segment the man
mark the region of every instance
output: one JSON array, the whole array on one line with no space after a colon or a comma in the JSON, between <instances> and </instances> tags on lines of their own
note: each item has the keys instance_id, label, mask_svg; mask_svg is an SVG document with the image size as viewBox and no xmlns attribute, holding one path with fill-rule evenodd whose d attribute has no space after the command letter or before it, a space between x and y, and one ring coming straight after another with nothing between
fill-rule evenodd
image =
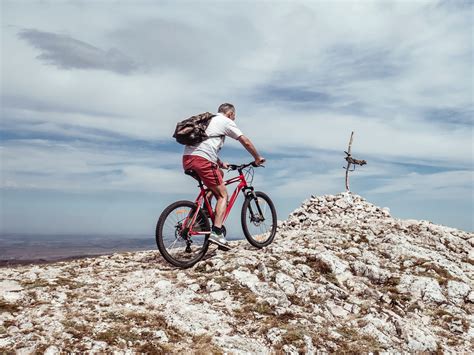
<instances>
[{"instance_id":1,"label":"man","mask_svg":"<svg viewBox=\"0 0 474 355\"><path fill-rule=\"evenodd\" d=\"M266 161L257 151L255 147L249 139L243 135L241 131L237 126L234 121L236 117L235 108L231 103L225 103L219 106L217 115L212 118L206 130L206 134L210 137L197 145L185 147L183 157L183 167L185 170L190 169L195 170L203 182L213 193L217 200L215 211L215 218L211 233L209 237L209 241L218 245L224 250L229 250L230 246L223 234L222 225L224 216L227 206L228 195L226 187L223 182L223 171L218 168L228 169L228 164L220 161L218 154L224 143L225 135L238 140L255 159L255 164L260 165Z\"/></svg>"}]
</instances>

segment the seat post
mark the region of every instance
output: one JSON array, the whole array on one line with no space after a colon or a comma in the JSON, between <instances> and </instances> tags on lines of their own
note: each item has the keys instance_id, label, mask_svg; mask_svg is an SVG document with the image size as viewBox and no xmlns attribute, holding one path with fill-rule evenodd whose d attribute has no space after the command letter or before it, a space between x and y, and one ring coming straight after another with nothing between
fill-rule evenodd
<instances>
[{"instance_id":1,"label":"seat post","mask_svg":"<svg viewBox=\"0 0 474 355\"><path fill-rule=\"evenodd\" d=\"M199 176L195 171L191 169L187 169L186 171L185 169L185 174L190 176L194 178L194 179L198 181L199 185L200 188L204 188L202 181Z\"/></svg>"},{"instance_id":2,"label":"seat post","mask_svg":"<svg viewBox=\"0 0 474 355\"><path fill-rule=\"evenodd\" d=\"M204 186L201 179L198 179L199 187L202 189L204 189Z\"/></svg>"}]
</instances>

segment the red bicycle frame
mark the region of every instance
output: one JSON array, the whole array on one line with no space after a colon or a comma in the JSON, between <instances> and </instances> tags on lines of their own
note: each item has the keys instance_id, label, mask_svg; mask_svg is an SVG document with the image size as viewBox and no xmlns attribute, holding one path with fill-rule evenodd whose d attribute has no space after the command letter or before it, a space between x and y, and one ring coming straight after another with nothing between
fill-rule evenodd
<instances>
[{"instance_id":1,"label":"red bicycle frame","mask_svg":"<svg viewBox=\"0 0 474 355\"><path fill-rule=\"evenodd\" d=\"M229 201L224 215L223 222L224 223L228 216L236 200L239 193L244 189L248 189L249 187L245 178L244 173L241 173L237 176L225 181L225 186L229 185L233 183L239 182L231 197ZM199 187L201 191L200 192L195 202L196 206L200 207L204 199L205 205L212 221L215 219L215 215L213 211L207 195L211 190L205 187L201 183ZM189 233L188 231L189 236L196 235L203 235L210 234L210 231L193 231L192 228L195 222L198 215L199 209L198 207L192 217L191 223L188 224L189 215L185 220L183 225L185 226L190 225Z\"/></svg>"}]
</instances>

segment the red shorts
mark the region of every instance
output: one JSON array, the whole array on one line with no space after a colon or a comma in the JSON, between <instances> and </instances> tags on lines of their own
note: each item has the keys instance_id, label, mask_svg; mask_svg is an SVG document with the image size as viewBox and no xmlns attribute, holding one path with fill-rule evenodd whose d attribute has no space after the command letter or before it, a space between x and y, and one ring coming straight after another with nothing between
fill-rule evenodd
<instances>
[{"instance_id":1,"label":"red shorts","mask_svg":"<svg viewBox=\"0 0 474 355\"><path fill-rule=\"evenodd\" d=\"M219 185L223 183L223 171L219 169L218 165L202 157L194 155L183 155L183 166L184 170L192 169L198 174L202 181L207 187L211 187Z\"/></svg>"}]
</instances>

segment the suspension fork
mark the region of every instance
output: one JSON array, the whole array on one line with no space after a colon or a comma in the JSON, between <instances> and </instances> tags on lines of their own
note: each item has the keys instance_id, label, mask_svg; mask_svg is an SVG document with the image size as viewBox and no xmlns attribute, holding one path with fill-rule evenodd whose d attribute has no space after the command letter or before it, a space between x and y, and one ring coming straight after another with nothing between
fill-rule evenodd
<instances>
[{"instance_id":1,"label":"suspension fork","mask_svg":"<svg viewBox=\"0 0 474 355\"><path fill-rule=\"evenodd\" d=\"M246 198L251 198L255 200L257 208L259 215L263 222L264 218L263 213L260 206L258 202L258 199L252 186L248 186L244 188L243 188ZM255 217L251 204L249 204L249 210L251 215L251 219L254 219Z\"/></svg>"}]
</instances>

